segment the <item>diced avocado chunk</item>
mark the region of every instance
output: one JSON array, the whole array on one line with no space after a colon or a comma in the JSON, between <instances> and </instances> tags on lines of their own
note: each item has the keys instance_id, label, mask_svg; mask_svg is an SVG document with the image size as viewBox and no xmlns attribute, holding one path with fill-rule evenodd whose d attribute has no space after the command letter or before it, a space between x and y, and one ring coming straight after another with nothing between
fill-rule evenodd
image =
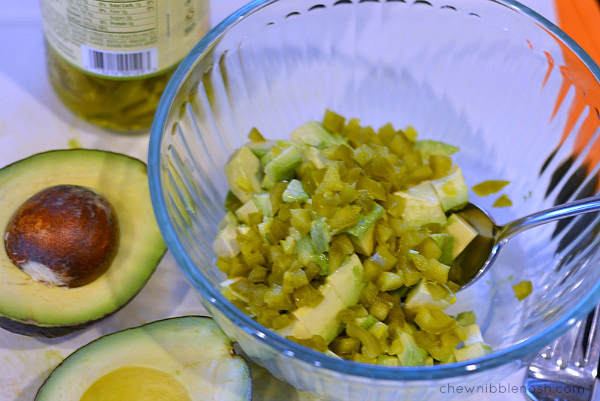
<instances>
[{"instance_id":1,"label":"diced avocado chunk","mask_svg":"<svg viewBox=\"0 0 600 401\"><path fill-rule=\"evenodd\" d=\"M454 241L452 254L452 258L455 259L468 245L478 234L476 230L460 216L456 214L451 214L448 218L448 224L445 228L444 231L454 237Z\"/></svg>"},{"instance_id":2,"label":"diced avocado chunk","mask_svg":"<svg viewBox=\"0 0 600 401\"><path fill-rule=\"evenodd\" d=\"M265 176L262 185L265 188L271 188L275 182L289 180L295 177L295 170L302 162L302 153L294 146L290 146L284 150L265 166L264 170Z\"/></svg>"},{"instance_id":3,"label":"diced avocado chunk","mask_svg":"<svg viewBox=\"0 0 600 401\"><path fill-rule=\"evenodd\" d=\"M304 324L297 319L291 314L293 318L291 323L280 329L276 330L276 333L284 337L292 336L298 339L307 339L312 337L312 334L308 330Z\"/></svg>"},{"instance_id":4,"label":"diced avocado chunk","mask_svg":"<svg viewBox=\"0 0 600 401\"><path fill-rule=\"evenodd\" d=\"M467 346L478 342L483 343L484 341L481 333L480 328L477 324L471 324L473 325L465 326L464 330L468 338L464 341L464 345Z\"/></svg>"},{"instance_id":5,"label":"diced avocado chunk","mask_svg":"<svg viewBox=\"0 0 600 401\"><path fill-rule=\"evenodd\" d=\"M428 352L424 349L418 346L413 336L407 333L402 333L399 339L402 346L402 351L397 355L400 362L402 366L413 366L424 365L426 361L428 356Z\"/></svg>"},{"instance_id":6,"label":"diced avocado chunk","mask_svg":"<svg viewBox=\"0 0 600 401\"><path fill-rule=\"evenodd\" d=\"M259 212L259 210L256 205L252 198L248 201L242 206L236 210L235 214L240 221L247 224L249 221L249 216L250 214Z\"/></svg>"},{"instance_id":7,"label":"diced avocado chunk","mask_svg":"<svg viewBox=\"0 0 600 401\"><path fill-rule=\"evenodd\" d=\"M321 153L319 149L311 146L307 146L303 151L304 159L308 162L312 162L318 170L326 166L327 160Z\"/></svg>"},{"instance_id":8,"label":"diced avocado chunk","mask_svg":"<svg viewBox=\"0 0 600 401\"><path fill-rule=\"evenodd\" d=\"M467 360L473 359L487 355L493 352L492 348L488 344L481 342L476 342L463 348L455 350L454 353L457 362L461 362Z\"/></svg>"},{"instance_id":9,"label":"diced avocado chunk","mask_svg":"<svg viewBox=\"0 0 600 401\"><path fill-rule=\"evenodd\" d=\"M259 231L261 234L262 238L265 238L267 233L271 228L272 222L273 224L273 219L269 218L265 218L262 223L261 222L258 226Z\"/></svg>"},{"instance_id":10,"label":"diced avocado chunk","mask_svg":"<svg viewBox=\"0 0 600 401\"><path fill-rule=\"evenodd\" d=\"M369 214L359 214L359 222L354 226L346 230L353 245L356 252L368 256L372 253L374 246L374 232L375 224L380 218L384 216L386 212L384 208L378 204L375 204L375 206Z\"/></svg>"},{"instance_id":11,"label":"diced avocado chunk","mask_svg":"<svg viewBox=\"0 0 600 401\"><path fill-rule=\"evenodd\" d=\"M224 169L231 191L241 202L245 203L249 201L253 194L261 191L262 170L261 169L260 161L248 147L243 146L231 156Z\"/></svg>"},{"instance_id":12,"label":"diced avocado chunk","mask_svg":"<svg viewBox=\"0 0 600 401\"><path fill-rule=\"evenodd\" d=\"M260 193L253 196L252 200L256 207L258 211L259 211L266 217L273 218L273 208L271 200L269 193Z\"/></svg>"},{"instance_id":13,"label":"diced avocado chunk","mask_svg":"<svg viewBox=\"0 0 600 401\"><path fill-rule=\"evenodd\" d=\"M256 155L260 160L275 146L277 142L273 140L269 140L261 142L251 142L244 145L253 152L252 153Z\"/></svg>"},{"instance_id":14,"label":"diced avocado chunk","mask_svg":"<svg viewBox=\"0 0 600 401\"><path fill-rule=\"evenodd\" d=\"M216 255L220 257L228 258L232 258L238 255L240 251L240 247L236 240L238 233L236 223L229 222L227 226L218 233L213 243L213 249Z\"/></svg>"},{"instance_id":15,"label":"diced avocado chunk","mask_svg":"<svg viewBox=\"0 0 600 401\"><path fill-rule=\"evenodd\" d=\"M320 289L325 298L315 307L302 307L292 312L295 318L303 324L311 335L319 335L323 337L328 345L343 331L343 325L338 314L347 307L339 298L331 286L323 285Z\"/></svg>"},{"instance_id":16,"label":"diced avocado chunk","mask_svg":"<svg viewBox=\"0 0 600 401\"><path fill-rule=\"evenodd\" d=\"M343 138L337 137L330 134L323 126L320 122L312 120L294 130L290 135L290 136L293 141L302 143L319 148L325 148L337 144L344 144L345 142Z\"/></svg>"},{"instance_id":17,"label":"diced avocado chunk","mask_svg":"<svg viewBox=\"0 0 600 401\"><path fill-rule=\"evenodd\" d=\"M476 316L474 312L472 311L466 311L458 314L456 317L457 322L461 325L465 327L467 326L474 325L476 322Z\"/></svg>"},{"instance_id":18,"label":"diced avocado chunk","mask_svg":"<svg viewBox=\"0 0 600 401\"><path fill-rule=\"evenodd\" d=\"M346 230L347 233L355 237L360 240L364 238L369 230L373 227L378 220L385 215L386 212L384 208L378 204L375 204L374 208L370 213L366 215L361 213L358 215L359 221L356 225Z\"/></svg>"},{"instance_id":19,"label":"diced avocado chunk","mask_svg":"<svg viewBox=\"0 0 600 401\"><path fill-rule=\"evenodd\" d=\"M325 298L315 307L301 307L292 313L296 320L300 322L307 329L310 336L315 335L321 335L328 344L343 330L343 326L339 314L343 310L358 303L361 291L365 284L363 268L359 258L354 254L348 261L327 277L324 284L319 289ZM290 328L285 328L284 333L292 329Z\"/></svg>"},{"instance_id":20,"label":"diced avocado chunk","mask_svg":"<svg viewBox=\"0 0 600 401\"><path fill-rule=\"evenodd\" d=\"M407 296L405 302L405 307L409 309L415 309L421 306L427 306L443 310L455 302L455 295L444 285L423 279L413 288L412 287Z\"/></svg>"},{"instance_id":21,"label":"diced avocado chunk","mask_svg":"<svg viewBox=\"0 0 600 401\"><path fill-rule=\"evenodd\" d=\"M218 226L218 230L222 230L231 224L237 225L238 224L238 220L236 216L233 212L228 212L221 221Z\"/></svg>"},{"instance_id":22,"label":"diced avocado chunk","mask_svg":"<svg viewBox=\"0 0 600 401\"><path fill-rule=\"evenodd\" d=\"M329 232L329 228L327 224L323 218L317 218L312 221L312 226L310 232L311 237L314 250L317 254L321 254L329 251L329 247L331 239L331 233Z\"/></svg>"},{"instance_id":23,"label":"diced avocado chunk","mask_svg":"<svg viewBox=\"0 0 600 401\"><path fill-rule=\"evenodd\" d=\"M308 193L304 189L301 181L294 179L288 184L286 190L282 193L282 198L285 203L291 203L298 202L302 203L308 201L309 197Z\"/></svg>"},{"instance_id":24,"label":"diced avocado chunk","mask_svg":"<svg viewBox=\"0 0 600 401\"><path fill-rule=\"evenodd\" d=\"M436 234L432 234L431 237L443 253L438 260L440 262L447 265L451 265L453 261L453 256L454 238L452 235L445 233L440 233Z\"/></svg>"},{"instance_id":25,"label":"diced avocado chunk","mask_svg":"<svg viewBox=\"0 0 600 401\"><path fill-rule=\"evenodd\" d=\"M354 247L355 252L366 256L370 256L373 252L375 241L375 225L372 225L361 238L359 238L353 235L349 235L349 238L352 243Z\"/></svg>"},{"instance_id":26,"label":"diced avocado chunk","mask_svg":"<svg viewBox=\"0 0 600 401\"><path fill-rule=\"evenodd\" d=\"M456 153L459 149L458 147L450 145L440 141L430 140L420 140L415 143L415 148L421 150L422 155L423 159L427 160L429 156L433 154L438 155L443 155L448 156Z\"/></svg>"},{"instance_id":27,"label":"diced avocado chunk","mask_svg":"<svg viewBox=\"0 0 600 401\"><path fill-rule=\"evenodd\" d=\"M291 147L298 146L294 142L283 140L277 140L271 148L265 155L260 158L260 161L263 167L265 167L271 162L280 154L285 150Z\"/></svg>"},{"instance_id":28,"label":"diced avocado chunk","mask_svg":"<svg viewBox=\"0 0 600 401\"><path fill-rule=\"evenodd\" d=\"M378 319L374 316L369 314L369 315L365 317L357 318L355 323L360 327L365 329L369 329L374 323L378 322Z\"/></svg>"},{"instance_id":29,"label":"diced avocado chunk","mask_svg":"<svg viewBox=\"0 0 600 401\"><path fill-rule=\"evenodd\" d=\"M359 300L361 291L366 284L364 277L364 268L359 258L356 254L352 254L348 261L338 268L337 270L327 277L325 283L330 285L344 304L348 307L357 304Z\"/></svg>"},{"instance_id":30,"label":"diced avocado chunk","mask_svg":"<svg viewBox=\"0 0 600 401\"><path fill-rule=\"evenodd\" d=\"M457 167L449 174L441 178L431 181L436 193L441 201L442 207L445 212L462 208L468 203L468 189L463 176L461 169Z\"/></svg>"},{"instance_id":31,"label":"diced avocado chunk","mask_svg":"<svg viewBox=\"0 0 600 401\"><path fill-rule=\"evenodd\" d=\"M328 258L324 254L320 254L316 252L313 246L313 242L310 235L308 235L297 241L294 251L296 253L299 255L299 261L306 267L310 262L314 263L319 266L320 269L319 274L324 275L330 275Z\"/></svg>"},{"instance_id":32,"label":"diced avocado chunk","mask_svg":"<svg viewBox=\"0 0 600 401\"><path fill-rule=\"evenodd\" d=\"M418 229L424 225L433 223L446 224L447 219L440 200L435 191L430 181L425 181L420 184L403 191L396 192L395 195L403 197L406 201L404 209L401 216L404 220L411 228Z\"/></svg>"}]
</instances>

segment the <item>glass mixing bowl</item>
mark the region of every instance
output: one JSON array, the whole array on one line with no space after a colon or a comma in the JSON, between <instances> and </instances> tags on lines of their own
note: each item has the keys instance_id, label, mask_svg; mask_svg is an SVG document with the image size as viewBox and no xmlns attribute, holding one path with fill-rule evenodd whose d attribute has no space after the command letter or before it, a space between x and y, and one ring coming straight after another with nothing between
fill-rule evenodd
<instances>
[{"instance_id":1,"label":"glass mixing bowl","mask_svg":"<svg viewBox=\"0 0 600 401\"><path fill-rule=\"evenodd\" d=\"M454 160L462 167L469 187L486 179L510 180L504 192L514 203L511 207L491 208L497 196L479 197L471 193L471 201L486 208L500 223L563 202L595 194L598 190L600 69L583 50L555 26L526 7L511 0L257 0L239 10L213 29L190 53L173 76L160 103L152 129L149 154L150 185L157 218L170 250L202 297L203 303L219 324L258 363L297 388L328 399L359 400L446 399L452 396L452 387L493 384L526 365L533 355L590 311L600 297L600 219L597 214L537 228L516 237L503 249L488 276L461 294L452 310L475 310L485 338L495 351L490 355L465 362L427 367L385 367L336 359L298 345L267 330L228 302L218 291L224 276L216 266L212 245L228 188L223 168L232 152L246 142L251 128L256 127L269 139L283 139L296 127L311 119L320 119L327 108L375 127L391 122L398 129L412 124L423 138L441 140L461 147ZM519 303L511 286L523 280L533 282L533 294Z\"/></svg>"}]
</instances>

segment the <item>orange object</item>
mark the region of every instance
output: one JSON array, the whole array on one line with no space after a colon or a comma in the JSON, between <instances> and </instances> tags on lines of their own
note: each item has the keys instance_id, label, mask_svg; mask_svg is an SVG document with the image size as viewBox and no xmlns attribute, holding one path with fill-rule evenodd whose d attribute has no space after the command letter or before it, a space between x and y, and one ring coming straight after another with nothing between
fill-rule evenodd
<instances>
[{"instance_id":1,"label":"orange object","mask_svg":"<svg viewBox=\"0 0 600 401\"><path fill-rule=\"evenodd\" d=\"M594 89L597 85L589 81L595 79L585 68L583 64L565 48L563 52L565 65L559 66L564 82L558 97L555 110L555 114L561 106L572 86L576 89L575 98L570 106L567 123L564 130L563 137L564 141L580 119L584 118L576 137L573 149L573 155L576 156L589 146L594 135L600 127L600 116L597 108L600 104L600 90ZM554 0L558 26L572 38L593 58L596 63L600 65L600 0ZM600 139L596 139L589 149L585 163L588 169L592 169L600 160Z\"/></svg>"}]
</instances>

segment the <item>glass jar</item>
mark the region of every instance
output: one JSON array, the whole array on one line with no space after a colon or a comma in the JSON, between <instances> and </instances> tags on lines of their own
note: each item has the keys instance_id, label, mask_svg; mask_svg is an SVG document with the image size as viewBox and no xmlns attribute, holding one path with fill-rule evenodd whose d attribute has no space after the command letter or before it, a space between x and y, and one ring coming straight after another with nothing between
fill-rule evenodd
<instances>
[{"instance_id":1,"label":"glass jar","mask_svg":"<svg viewBox=\"0 0 600 401\"><path fill-rule=\"evenodd\" d=\"M50 81L61 101L78 116L99 126L123 132L133 132L148 128L151 124L161 95L175 67L208 30L209 22L209 0L41 0L42 15L47 54L47 64Z\"/></svg>"}]
</instances>

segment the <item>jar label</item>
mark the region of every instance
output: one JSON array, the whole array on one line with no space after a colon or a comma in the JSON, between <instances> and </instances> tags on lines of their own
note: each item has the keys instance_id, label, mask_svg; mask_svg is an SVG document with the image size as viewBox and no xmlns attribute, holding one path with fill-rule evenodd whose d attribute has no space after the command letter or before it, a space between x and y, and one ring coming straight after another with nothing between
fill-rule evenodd
<instances>
[{"instance_id":1,"label":"jar label","mask_svg":"<svg viewBox=\"0 0 600 401\"><path fill-rule=\"evenodd\" d=\"M41 0L45 38L52 48L68 62L80 69L99 76L124 78L151 75L168 69L179 63L208 30L208 0Z\"/></svg>"}]
</instances>

